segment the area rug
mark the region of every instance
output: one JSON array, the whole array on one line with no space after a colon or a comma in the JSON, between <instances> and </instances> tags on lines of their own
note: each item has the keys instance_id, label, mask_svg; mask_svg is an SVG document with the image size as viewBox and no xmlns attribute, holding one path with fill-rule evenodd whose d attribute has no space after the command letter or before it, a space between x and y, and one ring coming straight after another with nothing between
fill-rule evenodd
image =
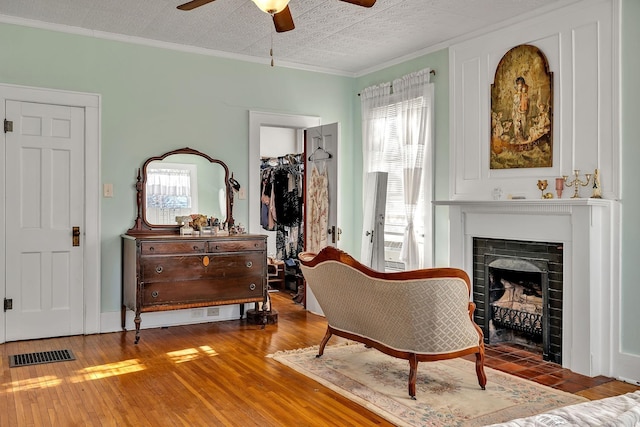
<instances>
[{"instance_id":1,"label":"area rug","mask_svg":"<svg viewBox=\"0 0 640 427\"><path fill-rule=\"evenodd\" d=\"M587 401L587 399L551 388L485 367L487 378L486 390L482 390L478 384L474 362L460 358L442 361L419 363L416 387L416 401L408 396L408 381L409 365L407 361L391 357L376 350L357 343L343 345L326 347L322 357L316 358L318 347L279 352L271 356L277 361L315 380L399 426L484 426L541 413L556 408Z\"/></svg>"}]
</instances>

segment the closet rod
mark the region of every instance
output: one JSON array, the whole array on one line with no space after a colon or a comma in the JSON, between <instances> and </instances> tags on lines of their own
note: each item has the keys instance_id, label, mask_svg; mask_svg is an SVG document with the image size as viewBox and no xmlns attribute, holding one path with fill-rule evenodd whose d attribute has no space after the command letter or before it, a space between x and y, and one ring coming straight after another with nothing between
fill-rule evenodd
<instances>
[{"instance_id":1,"label":"closet rod","mask_svg":"<svg viewBox=\"0 0 640 427\"><path fill-rule=\"evenodd\" d=\"M436 71L432 69L431 71L430 69L430 74L434 76L436 75ZM359 93L357 93L357 96L361 96L361 94Z\"/></svg>"}]
</instances>

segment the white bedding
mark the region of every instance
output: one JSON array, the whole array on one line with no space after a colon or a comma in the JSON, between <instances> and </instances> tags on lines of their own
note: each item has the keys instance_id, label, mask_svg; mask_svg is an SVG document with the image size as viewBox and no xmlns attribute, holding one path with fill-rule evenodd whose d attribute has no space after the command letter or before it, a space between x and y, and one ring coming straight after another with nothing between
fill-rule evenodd
<instances>
[{"instance_id":1,"label":"white bedding","mask_svg":"<svg viewBox=\"0 0 640 427\"><path fill-rule=\"evenodd\" d=\"M575 426L583 427L587 426L634 427L640 426L640 390L632 393L559 408L539 415L517 419L504 423L492 425L495 427L541 427L560 426L564 427Z\"/></svg>"}]
</instances>

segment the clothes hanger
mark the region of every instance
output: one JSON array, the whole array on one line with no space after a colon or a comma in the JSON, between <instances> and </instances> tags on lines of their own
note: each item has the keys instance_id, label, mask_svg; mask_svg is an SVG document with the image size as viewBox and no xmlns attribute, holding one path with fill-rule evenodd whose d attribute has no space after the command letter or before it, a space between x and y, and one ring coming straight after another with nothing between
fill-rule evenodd
<instances>
[{"instance_id":1,"label":"clothes hanger","mask_svg":"<svg viewBox=\"0 0 640 427\"><path fill-rule=\"evenodd\" d=\"M319 146L318 146L308 158L309 161L323 160L327 160L332 158L333 157L331 153L327 151L323 148ZM326 156L327 157L314 158L319 151L325 154Z\"/></svg>"}]
</instances>

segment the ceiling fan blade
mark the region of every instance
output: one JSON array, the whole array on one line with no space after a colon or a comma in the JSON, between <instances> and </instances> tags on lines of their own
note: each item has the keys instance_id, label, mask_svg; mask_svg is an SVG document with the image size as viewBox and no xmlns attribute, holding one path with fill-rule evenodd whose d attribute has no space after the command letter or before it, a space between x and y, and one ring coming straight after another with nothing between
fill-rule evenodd
<instances>
[{"instance_id":1,"label":"ceiling fan blade","mask_svg":"<svg viewBox=\"0 0 640 427\"><path fill-rule=\"evenodd\" d=\"M276 31L277 32L286 32L294 29L295 27L289 7L290 6L286 6L282 11L273 15L273 19Z\"/></svg>"},{"instance_id":2,"label":"ceiling fan blade","mask_svg":"<svg viewBox=\"0 0 640 427\"><path fill-rule=\"evenodd\" d=\"M342 1L356 5L357 5L369 8L373 6L376 2L376 0L340 0Z\"/></svg>"},{"instance_id":3,"label":"ceiling fan blade","mask_svg":"<svg viewBox=\"0 0 640 427\"><path fill-rule=\"evenodd\" d=\"M216 0L193 0L188 2L178 6L177 5L177 9L185 11L188 11L204 5L214 1Z\"/></svg>"}]
</instances>

